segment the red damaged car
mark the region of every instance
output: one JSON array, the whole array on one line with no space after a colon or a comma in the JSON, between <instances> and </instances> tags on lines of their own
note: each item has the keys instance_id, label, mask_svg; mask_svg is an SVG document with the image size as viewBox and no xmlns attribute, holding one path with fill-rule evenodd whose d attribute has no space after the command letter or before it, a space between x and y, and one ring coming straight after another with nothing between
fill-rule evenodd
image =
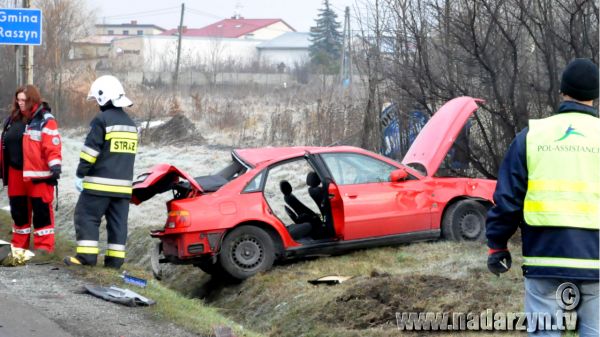
<instances>
[{"instance_id":1,"label":"red damaged car","mask_svg":"<svg viewBox=\"0 0 600 337\"><path fill-rule=\"evenodd\" d=\"M159 193L173 191L174 198L167 202L168 219L163 229L151 232L151 236L160 240L155 247L152 260L155 273L160 271L159 263L192 264L213 275L222 275L241 280L268 269L278 260L303 256L331 254L353 249L435 239L442 237L454 240L482 240L485 234L486 209L491 206L495 184L494 180L435 176L438 169L462 128L477 107L477 99L461 97L449 101L432 117L419 134L401 163L359 148L347 146L323 147L274 147L233 150L230 164L213 175L194 178L187 173L167 164L160 164L140 176L134 184L132 202L138 204Z\"/></svg>"}]
</instances>

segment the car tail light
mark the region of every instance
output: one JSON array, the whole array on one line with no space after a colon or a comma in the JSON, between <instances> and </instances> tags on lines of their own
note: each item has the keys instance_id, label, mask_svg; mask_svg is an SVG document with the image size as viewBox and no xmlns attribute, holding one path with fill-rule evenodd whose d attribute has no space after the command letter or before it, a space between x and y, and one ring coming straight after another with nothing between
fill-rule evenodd
<instances>
[{"instance_id":1,"label":"car tail light","mask_svg":"<svg viewBox=\"0 0 600 337\"><path fill-rule=\"evenodd\" d=\"M168 228L173 228L188 227L191 225L191 221L189 213L189 211L183 210L177 210L175 211L170 211L168 214L167 222L165 227Z\"/></svg>"}]
</instances>

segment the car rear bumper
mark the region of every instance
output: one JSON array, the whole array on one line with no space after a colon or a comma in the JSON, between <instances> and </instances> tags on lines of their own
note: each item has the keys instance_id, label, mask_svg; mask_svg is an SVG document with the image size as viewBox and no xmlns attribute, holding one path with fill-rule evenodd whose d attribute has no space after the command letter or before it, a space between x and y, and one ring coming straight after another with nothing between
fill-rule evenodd
<instances>
[{"instance_id":1,"label":"car rear bumper","mask_svg":"<svg viewBox=\"0 0 600 337\"><path fill-rule=\"evenodd\" d=\"M163 262L168 262L176 264L189 264L199 260L204 260L213 256L219 251L224 231L199 232L188 232L170 233L165 230L152 231L150 235L154 238L158 238L161 242L161 252L164 258L159 259Z\"/></svg>"}]
</instances>

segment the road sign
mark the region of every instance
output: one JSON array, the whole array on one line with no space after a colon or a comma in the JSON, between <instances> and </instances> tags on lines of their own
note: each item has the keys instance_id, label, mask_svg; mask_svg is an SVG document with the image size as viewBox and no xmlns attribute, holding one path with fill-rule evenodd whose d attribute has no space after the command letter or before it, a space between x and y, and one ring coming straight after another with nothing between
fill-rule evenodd
<instances>
[{"instance_id":1,"label":"road sign","mask_svg":"<svg viewBox=\"0 0 600 337\"><path fill-rule=\"evenodd\" d=\"M0 44L17 45L41 45L42 41L42 13L40 9L34 9L20 8L12 9L0 8Z\"/></svg>"}]
</instances>

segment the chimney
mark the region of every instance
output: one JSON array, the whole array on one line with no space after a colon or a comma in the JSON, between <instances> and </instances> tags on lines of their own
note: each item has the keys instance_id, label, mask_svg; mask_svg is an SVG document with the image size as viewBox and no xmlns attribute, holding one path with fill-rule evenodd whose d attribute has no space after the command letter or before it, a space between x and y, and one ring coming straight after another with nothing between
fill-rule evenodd
<instances>
[{"instance_id":1,"label":"chimney","mask_svg":"<svg viewBox=\"0 0 600 337\"><path fill-rule=\"evenodd\" d=\"M131 25L137 25L137 20L131 20Z\"/></svg>"}]
</instances>

